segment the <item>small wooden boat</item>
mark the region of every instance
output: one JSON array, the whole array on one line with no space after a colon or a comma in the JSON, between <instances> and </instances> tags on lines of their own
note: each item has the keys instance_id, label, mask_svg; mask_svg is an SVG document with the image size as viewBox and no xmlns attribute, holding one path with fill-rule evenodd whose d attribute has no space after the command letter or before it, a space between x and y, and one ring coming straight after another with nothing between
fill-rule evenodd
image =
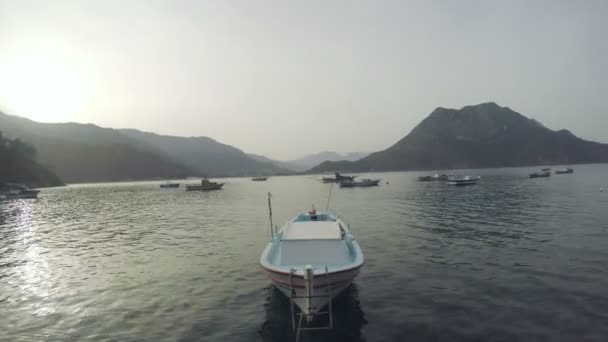
<instances>
[{"instance_id":1,"label":"small wooden boat","mask_svg":"<svg viewBox=\"0 0 608 342\"><path fill-rule=\"evenodd\" d=\"M555 171L555 174L571 174L575 171L571 168L562 168L564 169L559 169Z\"/></svg>"},{"instance_id":2,"label":"small wooden boat","mask_svg":"<svg viewBox=\"0 0 608 342\"><path fill-rule=\"evenodd\" d=\"M529 177L532 178L543 178L550 177L551 175L550 169L543 169L539 172L535 172L530 174Z\"/></svg>"},{"instance_id":3,"label":"small wooden boat","mask_svg":"<svg viewBox=\"0 0 608 342\"><path fill-rule=\"evenodd\" d=\"M359 181L351 180L343 181L339 183L341 188L365 187L378 186L381 179L374 179L376 180L368 179L363 179Z\"/></svg>"},{"instance_id":4,"label":"small wooden boat","mask_svg":"<svg viewBox=\"0 0 608 342\"><path fill-rule=\"evenodd\" d=\"M477 182L482 178L478 176L451 176L453 177L449 177L446 183L450 185L462 186L467 185L472 185L477 184Z\"/></svg>"},{"instance_id":5,"label":"small wooden boat","mask_svg":"<svg viewBox=\"0 0 608 342\"><path fill-rule=\"evenodd\" d=\"M219 183L210 181L206 178L201 180L201 184L186 184L185 187L185 191L201 191L218 190L222 189L224 183Z\"/></svg>"},{"instance_id":6,"label":"small wooden boat","mask_svg":"<svg viewBox=\"0 0 608 342\"><path fill-rule=\"evenodd\" d=\"M364 263L364 257L359 245L353 236L347 225L330 212L322 211L314 210L301 214L292 219L282 228L272 235L272 239L265 248L260 258L260 264L263 271L274 285L298 307L308 322L329 303L331 312L331 301L350 285L358 274Z\"/></svg>"},{"instance_id":7,"label":"small wooden boat","mask_svg":"<svg viewBox=\"0 0 608 342\"><path fill-rule=\"evenodd\" d=\"M331 177L326 177L322 178L322 181L325 183L338 183L344 181L355 180L353 179L357 177L355 176L346 176L342 175L339 173L335 173L333 178Z\"/></svg>"},{"instance_id":8,"label":"small wooden boat","mask_svg":"<svg viewBox=\"0 0 608 342\"><path fill-rule=\"evenodd\" d=\"M254 177L250 180L255 181L265 181L269 178L268 177L264 177L260 176L261 177Z\"/></svg>"}]
</instances>

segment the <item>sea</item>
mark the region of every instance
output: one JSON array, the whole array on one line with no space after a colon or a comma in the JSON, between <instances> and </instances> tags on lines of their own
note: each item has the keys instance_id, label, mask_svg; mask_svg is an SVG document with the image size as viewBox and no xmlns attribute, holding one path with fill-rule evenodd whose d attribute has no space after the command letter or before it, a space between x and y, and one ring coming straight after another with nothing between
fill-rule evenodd
<instances>
[{"instance_id":1,"label":"sea","mask_svg":"<svg viewBox=\"0 0 608 342\"><path fill-rule=\"evenodd\" d=\"M0 341L296 341L415 341L608 341L608 165L578 165L573 173L531 180L528 175L534 167L453 171L483 177L477 185L458 187L438 182L418 182L421 172L360 174L359 178L381 178L380 187L344 189L320 181L321 175L271 177L265 182L253 182L247 178L227 178L222 191L198 192L159 188L160 182L80 184L42 190L38 199L0 201ZM279 226L303 210L327 208L348 223L365 256L365 264L355 282L333 302L333 330L293 333L289 301L262 275L258 257L271 238L267 194L272 193L272 223Z\"/></svg>"}]
</instances>

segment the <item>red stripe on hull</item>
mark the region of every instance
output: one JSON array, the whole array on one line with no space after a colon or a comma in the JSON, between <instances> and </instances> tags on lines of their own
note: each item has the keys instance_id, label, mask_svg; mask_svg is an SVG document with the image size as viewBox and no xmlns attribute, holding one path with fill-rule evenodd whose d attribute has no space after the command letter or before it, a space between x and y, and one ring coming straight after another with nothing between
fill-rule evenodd
<instances>
[{"instance_id":1,"label":"red stripe on hull","mask_svg":"<svg viewBox=\"0 0 608 342\"><path fill-rule=\"evenodd\" d=\"M359 273L359 267L337 272L332 272L328 274L330 278L329 286L335 286L335 285L353 281ZM289 273L279 272L268 270L267 268L261 267L271 281L288 287L292 286L289 277ZM328 286L326 274L319 274L315 276L315 283L314 288L320 288ZM305 288L303 277L296 277L294 274L293 279L293 288ZM352 272L352 274L347 274L347 272Z\"/></svg>"},{"instance_id":2,"label":"red stripe on hull","mask_svg":"<svg viewBox=\"0 0 608 342\"><path fill-rule=\"evenodd\" d=\"M338 274L347 272L359 269L364 265L362 264L358 266L357 266L347 269L331 272L328 273L331 275ZM262 265L260 265L261 268L266 271L277 274L290 276L290 272L285 272L273 270L267 268ZM294 274L293 277L303 279L303 275L300 275Z\"/></svg>"}]
</instances>

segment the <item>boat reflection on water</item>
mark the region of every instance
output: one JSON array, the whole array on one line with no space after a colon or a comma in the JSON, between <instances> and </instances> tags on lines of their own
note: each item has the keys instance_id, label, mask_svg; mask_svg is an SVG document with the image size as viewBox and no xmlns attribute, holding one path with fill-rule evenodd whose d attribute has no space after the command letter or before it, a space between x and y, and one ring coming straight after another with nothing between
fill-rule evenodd
<instances>
[{"instance_id":1,"label":"boat reflection on water","mask_svg":"<svg viewBox=\"0 0 608 342\"><path fill-rule=\"evenodd\" d=\"M332 342L347 341L360 342L365 341L362 335L362 329L367 323L358 298L358 289L356 284L352 284L339 295L335 297L332 303L333 309L333 329L329 330L306 331L301 332L300 341L323 341ZM265 305L266 319L259 331L263 341L267 342L290 341L296 341L296 333L292 330L291 311L289 299L273 286L267 288L268 293ZM328 319L327 315L320 315L314 318L314 326L328 326Z\"/></svg>"}]
</instances>

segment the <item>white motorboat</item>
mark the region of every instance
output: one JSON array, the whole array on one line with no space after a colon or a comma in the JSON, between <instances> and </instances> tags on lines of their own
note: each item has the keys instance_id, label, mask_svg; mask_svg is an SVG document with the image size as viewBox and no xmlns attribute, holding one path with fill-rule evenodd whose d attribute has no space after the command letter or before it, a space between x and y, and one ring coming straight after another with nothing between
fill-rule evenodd
<instances>
[{"instance_id":1,"label":"white motorboat","mask_svg":"<svg viewBox=\"0 0 608 342\"><path fill-rule=\"evenodd\" d=\"M274 233L271 241L264 250L260 259L260 264L264 272L278 289L289 298L299 307L304 317L310 322L314 316L336 296L349 286L358 274L364 262L364 258L360 246L354 238L347 225L330 212L318 212L314 210L301 214L292 219L282 228L278 232Z\"/></svg>"}]
</instances>

